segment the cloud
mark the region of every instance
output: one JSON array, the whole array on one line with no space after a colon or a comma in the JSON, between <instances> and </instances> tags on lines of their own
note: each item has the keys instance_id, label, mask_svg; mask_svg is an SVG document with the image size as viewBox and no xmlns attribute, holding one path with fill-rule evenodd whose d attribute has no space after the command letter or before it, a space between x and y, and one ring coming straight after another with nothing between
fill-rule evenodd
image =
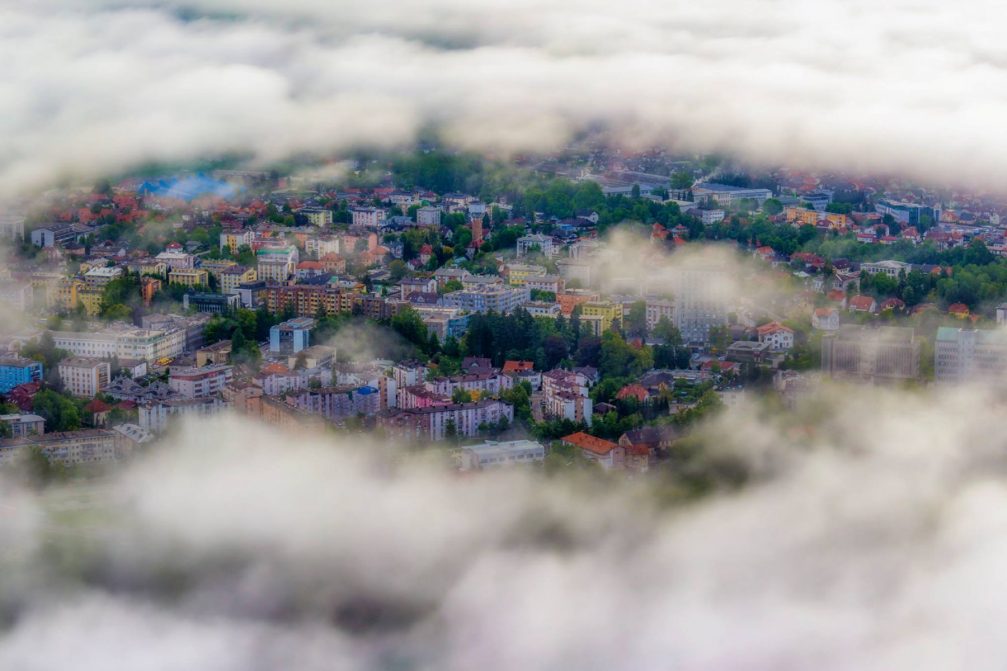
<instances>
[{"instance_id":1,"label":"cloud","mask_svg":"<svg viewBox=\"0 0 1007 671\"><path fill-rule=\"evenodd\" d=\"M291 441L281 432L232 417L190 424L154 453L100 483L18 494L18 507L30 524L0 524L4 553L0 667L46 671L74 663L83 669L275 668L558 669L893 669L1000 668L1003 656L997 624L1004 614L1000 569L1007 558L1005 462L998 430L1002 404L980 389L911 393L873 388L827 388L789 413L772 412L758 401L739 405L699 432L710 460L736 459L749 473L746 487L667 508L659 502L668 474L642 480L552 478L520 472L500 472L460 478L445 471L439 455L326 435Z\"/></svg>"},{"instance_id":2,"label":"cloud","mask_svg":"<svg viewBox=\"0 0 1007 671\"><path fill-rule=\"evenodd\" d=\"M0 55L11 65L0 70L0 182L7 191L125 169L149 160L180 161L221 154L246 155L259 163L308 153L324 158L358 145L396 147L410 143L418 129L435 126L455 145L482 151L505 152L555 149L584 128L600 128L629 147L656 144L686 151L725 151L752 162L899 174L998 189L1004 177L1005 141L994 131L1003 115L1007 60L996 25L1003 7L985 0L971 0L964 11L931 0L882 6L862 0L807 3L787 0L752 7L734 0L715 0L698 4L556 0L542 2L378 0L366 3L203 1L131 3L46 0L42 2L9 2L0 9Z\"/></svg>"}]
</instances>

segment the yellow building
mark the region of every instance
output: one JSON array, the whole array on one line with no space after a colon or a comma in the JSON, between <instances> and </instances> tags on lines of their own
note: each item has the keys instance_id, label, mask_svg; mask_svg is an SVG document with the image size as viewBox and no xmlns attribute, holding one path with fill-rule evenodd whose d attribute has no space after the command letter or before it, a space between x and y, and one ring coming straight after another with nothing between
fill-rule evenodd
<instances>
[{"instance_id":1,"label":"yellow building","mask_svg":"<svg viewBox=\"0 0 1007 671\"><path fill-rule=\"evenodd\" d=\"M798 226L807 225L816 225L819 219L819 213L815 210L798 207L787 207L785 210L785 217L787 222Z\"/></svg>"},{"instance_id":2,"label":"yellow building","mask_svg":"<svg viewBox=\"0 0 1007 671\"><path fill-rule=\"evenodd\" d=\"M254 282L257 278L257 271L253 268L248 268L238 265L234 265L221 272L219 279L219 286L221 293L226 294L237 293L240 284L246 282Z\"/></svg>"},{"instance_id":3,"label":"yellow building","mask_svg":"<svg viewBox=\"0 0 1007 671\"><path fill-rule=\"evenodd\" d=\"M169 272L169 284L178 284L190 287L208 286L209 273L205 270L201 269L176 269Z\"/></svg>"},{"instance_id":4,"label":"yellow building","mask_svg":"<svg viewBox=\"0 0 1007 671\"><path fill-rule=\"evenodd\" d=\"M219 259L202 260L200 267L205 270L219 281L223 272L229 268L238 265L234 260Z\"/></svg>"},{"instance_id":5,"label":"yellow building","mask_svg":"<svg viewBox=\"0 0 1007 671\"><path fill-rule=\"evenodd\" d=\"M508 283L513 286L523 286L529 277L541 277L547 275L547 269L541 266L524 264L512 264L508 266Z\"/></svg>"},{"instance_id":6,"label":"yellow building","mask_svg":"<svg viewBox=\"0 0 1007 671\"><path fill-rule=\"evenodd\" d=\"M66 310L72 310L76 309L79 303L79 292L86 286L82 280L75 278L68 278L61 281L57 289L57 304Z\"/></svg>"},{"instance_id":7,"label":"yellow building","mask_svg":"<svg viewBox=\"0 0 1007 671\"><path fill-rule=\"evenodd\" d=\"M614 303L606 301L592 301L581 304L581 313L580 317L582 323L590 323L595 335L599 335L612 328L613 323L617 320L621 322L623 315L623 307L621 303Z\"/></svg>"},{"instance_id":8,"label":"yellow building","mask_svg":"<svg viewBox=\"0 0 1007 671\"><path fill-rule=\"evenodd\" d=\"M140 261L138 265L139 273L142 275L152 275L160 277L164 277L167 273L168 269L166 263L151 258L151 259Z\"/></svg>"},{"instance_id":9,"label":"yellow building","mask_svg":"<svg viewBox=\"0 0 1007 671\"><path fill-rule=\"evenodd\" d=\"M77 295L78 304L82 305L87 316L92 317L99 315L101 311L102 298L104 291L100 288L83 287L78 290Z\"/></svg>"}]
</instances>

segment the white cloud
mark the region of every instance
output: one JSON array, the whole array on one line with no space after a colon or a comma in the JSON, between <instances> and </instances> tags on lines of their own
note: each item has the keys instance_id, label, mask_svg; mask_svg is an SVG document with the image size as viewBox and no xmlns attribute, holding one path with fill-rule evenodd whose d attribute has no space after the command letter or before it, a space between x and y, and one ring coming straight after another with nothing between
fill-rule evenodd
<instances>
[{"instance_id":1,"label":"white cloud","mask_svg":"<svg viewBox=\"0 0 1007 671\"><path fill-rule=\"evenodd\" d=\"M375 0L367 3L203 1L119 4L50 0L43 2L10 2L0 9L0 92L0 182L6 189L43 184L62 175L88 175L120 169L148 159L184 160L209 154L248 152L264 161L311 151L325 156L358 143L393 146L410 141L417 129L433 122L460 146L491 151L553 148L587 125L606 123L623 141L638 146L656 142L687 150L727 150L751 161L899 173L997 188L1004 177L1005 135L996 131L1004 115L1007 57L999 32L1000 4L974 0L961 7L925 0L914 3L780 1L755 5L728 0L699 3L604 2L552 0L543 2Z\"/></svg>"}]
</instances>

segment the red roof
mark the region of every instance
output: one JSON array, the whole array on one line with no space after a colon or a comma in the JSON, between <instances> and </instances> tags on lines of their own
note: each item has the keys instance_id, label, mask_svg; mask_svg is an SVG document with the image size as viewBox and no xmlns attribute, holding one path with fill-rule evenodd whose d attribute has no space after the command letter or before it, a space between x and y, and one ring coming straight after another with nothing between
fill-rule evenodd
<instances>
[{"instance_id":1,"label":"red roof","mask_svg":"<svg viewBox=\"0 0 1007 671\"><path fill-rule=\"evenodd\" d=\"M564 442L584 450L600 455L606 455L614 449L618 447L616 443L592 436L584 432L578 432L566 436L561 439Z\"/></svg>"},{"instance_id":2,"label":"red roof","mask_svg":"<svg viewBox=\"0 0 1007 671\"><path fill-rule=\"evenodd\" d=\"M948 307L948 313L953 315L962 316L968 316L970 312L968 306L962 303L954 303Z\"/></svg>"},{"instance_id":3,"label":"red roof","mask_svg":"<svg viewBox=\"0 0 1007 671\"><path fill-rule=\"evenodd\" d=\"M757 332L760 336L779 331L784 331L793 333L793 330L786 326L775 321L758 327Z\"/></svg>"},{"instance_id":4,"label":"red roof","mask_svg":"<svg viewBox=\"0 0 1007 671\"><path fill-rule=\"evenodd\" d=\"M97 398L93 398L84 408L84 410L93 414L108 412L112 409L112 406Z\"/></svg>"},{"instance_id":5,"label":"red roof","mask_svg":"<svg viewBox=\"0 0 1007 671\"><path fill-rule=\"evenodd\" d=\"M862 295L858 295L850 298L849 305L852 309L857 310L869 311L875 304L873 297Z\"/></svg>"}]
</instances>

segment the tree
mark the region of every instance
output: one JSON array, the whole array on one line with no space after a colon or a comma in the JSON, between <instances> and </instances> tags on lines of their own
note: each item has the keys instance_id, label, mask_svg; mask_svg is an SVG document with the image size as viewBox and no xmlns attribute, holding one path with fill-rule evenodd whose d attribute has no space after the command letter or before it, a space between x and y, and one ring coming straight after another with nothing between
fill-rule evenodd
<instances>
[{"instance_id":1,"label":"tree","mask_svg":"<svg viewBox=\"0 0 1007 671\"><path fill-rule=\"evenodd\" d=\"M678 190L688 189L692 187L694 182L693 176L689 173L684 171L676 171L671 176L671 188Z\"/></svg>"},{"instance_id":2,"label":"tree","mask_svg":"<svg viewBox=\"0 0 1007 671\"><path fill-rule=\"evenodd\" d=\"M679 347L684 343L679 329L666 317L661 317L653 330L654 337L661 339L668 345L675 347Z\"/></svg>"},{"instance_id":3,"label":"tree","mask_svg":"<svg viewBox=\"0 0 1007 671\"><path fill-rule=\"evenodd\" d=\"M472 402L472 394L463 388L457 387L452 393L452 403L468 403Z\"/></svg>"},{"instance_id":4,"label":"tree","mask_svg":"<svg viewBox=\"0 0 1007 671\"><path fill-rule=\"evenodd\" d=\"M772 198L768 198L763 202L762 209L764 213L770 216L774 216L780 214L783 210L783 205L778 199Z\"/></svg>"},{"instance_id":5,"label":"tree","mask_svg":"<svg viewBox=\"0 0 1007 671\"><path fill-rule=\"evenodd\" d=\"M38 392L33 399L33 412L45 419L46 432L58 432L75 430L81 427L81 418L77 406L72 400L53 390L46 389Z\"/></svg>"},{"instance_id":6,"label":"tree","mask_svg":"<svg viewBox=\"0 0 1007 671\"><path fill-rule=\"evenodd\" d=\"M626 331L629 335L640 336L645 336L647 332L647 307L645 301L636 301L631 305L625 320L625 327Z\"/></svg>"},{"instance_id":7,"label":"tree","mask_svg":"<svg viewBox=\"0 0 1007 671\"><path fill-rule=\"evenodd\" d=\"M428 347L428 343L427 328L419 314L412 308L408 306L403 306L391 320L391 325L393 329L409 342L424 350Z\"/></svg>"}]
</instances>

